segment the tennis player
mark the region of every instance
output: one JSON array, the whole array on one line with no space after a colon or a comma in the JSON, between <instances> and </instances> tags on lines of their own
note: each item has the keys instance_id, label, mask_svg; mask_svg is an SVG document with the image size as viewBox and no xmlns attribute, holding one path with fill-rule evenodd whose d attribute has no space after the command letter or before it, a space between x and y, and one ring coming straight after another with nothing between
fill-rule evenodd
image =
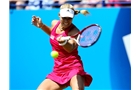
<instances>
[{"instance_id":1,"label":"tennis player","mask_svg":"<svg viewBox=\"0 0 140 90\"><path fill-rule=\"evenodd\" d=\"M40 17L33 16L32 19L32 23L36 26L40 28L47 33L50 37L50 42L52 46L52 50L59 52L59 56L58 57L54 59L54 64L53 71L49 74L46 76L45 80L41 83L37 89L38 90L61 90L69 86L73 89L71 90L84 90L84 87L90 85L92 81L92 79L91 75L84 71L84 69L82 61L79 55L78 54L78 47L77 43L73 40L61 40L61 37L66 36L70 36L75 34L79 32L78 28L72 23L74 16L81 12L81 13L85 15L88 14L88 11L84 10L79 11L74 9L72 5L67 3L68 4L65 4L61 5L59 14L60 20L54 20L52 21L52 25L53 26L49 27L42 23L42 21ZM79 22L80 24L80 19Z\"/></svg>"}]
</instances>

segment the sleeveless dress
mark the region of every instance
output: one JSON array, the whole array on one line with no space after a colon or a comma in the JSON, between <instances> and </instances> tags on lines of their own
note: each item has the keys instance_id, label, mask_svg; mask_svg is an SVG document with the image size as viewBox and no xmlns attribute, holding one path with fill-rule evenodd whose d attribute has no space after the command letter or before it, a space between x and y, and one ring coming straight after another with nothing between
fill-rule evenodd
<instances>
[{"instance_id":1,"label":"sleeveless dress","mask_svg":"<svg viewBox=\"0 0 140 90\"><path fill-rule=\"evenodd\" d=\"M70 53L69 53L63 49L63 47L59 45L59 44L56 39L59 35L68 36L68 34L69 30L74 26L72 25L66 30L61 34L57 34L56 31L56 29L60 23L60 21L58 21L58 22L54 27L51 32L50 37L50 42L52 46L52 50L58 51L59 55L58 57L54 59L54 64L53 71L45 77L49 79L50 79L55 82L61 85L65 85L64 84L69 86L69 82L71 78L75 75L82 75L80 76L84 77L85 81L85 86L89 86L91 84L92 78L91 76L84 71L83 64L79 55L78 54L77 48Z\"/></svg>"}]
</instances>

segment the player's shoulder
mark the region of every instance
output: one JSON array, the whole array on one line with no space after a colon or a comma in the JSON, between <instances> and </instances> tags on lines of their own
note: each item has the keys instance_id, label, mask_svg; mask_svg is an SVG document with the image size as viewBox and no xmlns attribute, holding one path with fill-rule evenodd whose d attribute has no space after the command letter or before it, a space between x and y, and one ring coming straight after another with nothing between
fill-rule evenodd
<instances>
[{"instance_id":1,"label":"player's shoulder","mask_svg":"<svg viewBox=\"0 0 140 90\"><path fill-rule=\"evenodd\" d=\"M53 19L55 20L52 20L51 25L52 23L52 26L56 25L59 20Z\"/></svg>"},{"instance_id":2,"label":"player's shoulder","mask_svg":"<svg viewBox=\"0 0 140 90\"><path fill-rule=\"evenodd\" d=\"M74 27L73 29L76 31L80 31L79 30L76 25L73 24L73 28Z\"/></svg>"},{"instance_id":3,"label":"player's shoulder","mask_svg":"<svg viewBox=\"0 0 140 90\"><path fill-rule=\"evenodd\" d=\"M52 20L51 25L51 29L54 28L54 27L57 23L59 20Z\"/></svg>"},{"instance_id":4,"label":"player's shoulder","mask_svg":"<svg viewBox=\"0 0 140 90\"><path fill-rule=\"evenodd\" d=\"M74 34L79 32L79 30L73 23L73 26L70 31L69 34L70 35L74 35Z\"/></svg>"}]
</instances>

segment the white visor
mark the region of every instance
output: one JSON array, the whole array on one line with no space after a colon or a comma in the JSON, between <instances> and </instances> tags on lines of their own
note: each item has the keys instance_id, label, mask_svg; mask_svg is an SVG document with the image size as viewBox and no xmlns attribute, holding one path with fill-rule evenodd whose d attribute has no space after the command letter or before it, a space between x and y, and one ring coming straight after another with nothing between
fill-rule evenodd
<instances>
[{"instance_id":1,"label":"white visor","mask_svg":"<svg viewBox=\"0 0 140 90\"><path fill-rule=\"evenodd\" d=\"M73 10L68 8L63 8L65 9L61 9L60 12L60 16L63 17L69 17L73 18L74 16L74 11Z\"/></svg>"}]
</instances>

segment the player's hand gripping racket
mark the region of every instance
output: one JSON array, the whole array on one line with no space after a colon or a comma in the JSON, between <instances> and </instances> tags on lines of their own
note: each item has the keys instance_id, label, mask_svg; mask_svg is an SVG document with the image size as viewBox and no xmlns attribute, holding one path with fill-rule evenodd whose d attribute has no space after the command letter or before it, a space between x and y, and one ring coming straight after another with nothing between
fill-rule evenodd
<instances>
[{"instance_id":1,"label":"player's hand gripping racket","mask_svg":"<svg viewBox=\"0 0 140 90\"><path fill-rule=\"evenodd\" d=\"M74 39L79 46L83 47L87 47L92 46L96 41L97 43L98 38L100 37L101 31L101 27L97 24L94 24L90 25L85 28L77 34L73 36L62 37L61 39L64 40ZM77 37L75 40L76 35Z\"/></svg>"}]
</instances>

